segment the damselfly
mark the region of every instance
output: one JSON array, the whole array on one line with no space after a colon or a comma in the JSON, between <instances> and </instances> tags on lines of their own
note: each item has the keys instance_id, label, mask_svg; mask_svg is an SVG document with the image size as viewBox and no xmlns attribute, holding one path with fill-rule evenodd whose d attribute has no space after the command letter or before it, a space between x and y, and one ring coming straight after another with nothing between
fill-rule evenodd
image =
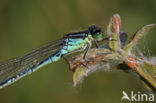
<instances>
[{"instance_id":1,"label":"damselfly","mask_svg":"<svg viewBox=\"0 0 156 103\"><path fill-rule=\"evenodd\" d=\"M85 59L86 54L88 50L92 45L93 42L97 47L97 41L101 41L102 39L103 32L102 32L101 28L98 27L94 25L91 25L88 29L88 30L81 31L79 32L69 33L63 36L64 37L56 41L51 42L37 49L36 49L25 55L17 58L6 61L7 62L0 63L0 88L2 88L8 85L25 76L32 73L33 72L45 65L50 63L55 62L59 60L63 57L74 52L83 51L84 51L84 54L83 59Z\"/></svg>"}]
</instances>

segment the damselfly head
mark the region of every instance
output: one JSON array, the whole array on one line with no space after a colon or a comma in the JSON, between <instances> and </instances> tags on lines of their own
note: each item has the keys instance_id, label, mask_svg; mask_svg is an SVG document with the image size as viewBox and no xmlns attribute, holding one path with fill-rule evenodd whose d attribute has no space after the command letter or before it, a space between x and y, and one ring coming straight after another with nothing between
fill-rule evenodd
<instances>
[{"instance_id":1,"label":"damselfly head","mask_svg":"<svg viewBox=\"0 0 156 103\"><path fill-rule=\"evenodd\" d=\"M98 41L100 41L101 40L103 36L103 32L100 27L93 25L91 25L91 27L90 25L88 29L93 38L97 40Z\"/></svg>"}]
</instances>

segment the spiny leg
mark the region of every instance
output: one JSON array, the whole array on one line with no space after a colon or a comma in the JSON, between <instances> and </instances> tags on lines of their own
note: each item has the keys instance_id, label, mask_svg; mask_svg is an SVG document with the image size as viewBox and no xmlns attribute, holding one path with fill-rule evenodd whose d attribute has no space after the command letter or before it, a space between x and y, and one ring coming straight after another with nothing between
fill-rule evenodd
<instances>
[{"instance_id":1,"label":"spiny leg","mask_svg":"<svg viewBox=\"0 0 156 103\"><path fill-rule=\"evenodd\" d=\"M94 39L93 41L95 45L97 49L98 47L99 49L99 47L96 41Z\"/></svg>"},{"instance_id":2,"label":"spiny leg","mask_svg":"<svg viewBox=\"0 0 156 103\"><path fill-rule=\"evenodd\" d=\"M87 45L87 46L84 51L83 59L87 58L86 57L86 55L88 51L91 46L88 42Z\"/></svg>"},{"instance_id":3,"label":"spiny leg","mask_svg":"<svg viewBox=\"0 0 156 103\"><path fill-rule=\"evenodd\" d=\"M64 56L66 55L62 56L62 57L68 65L70 72L71 70L70 64L69 60Z\"/></svg>"}]
</instances>

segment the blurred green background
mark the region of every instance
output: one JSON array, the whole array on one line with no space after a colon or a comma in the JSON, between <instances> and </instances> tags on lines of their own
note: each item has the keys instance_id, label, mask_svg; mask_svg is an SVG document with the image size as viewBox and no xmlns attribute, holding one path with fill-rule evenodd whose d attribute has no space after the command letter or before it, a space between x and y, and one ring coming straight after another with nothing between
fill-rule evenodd
<instances>
[{"instance_id":1,"label":"blurred green background","mask_svg":"<svg viewBox=\"0 0 156 103\"><path fill-rule=\"evenodd\" d=\"M138 29L144 25L152 23L156 23L156 0L0 0L0 62L14 57L20 56L45 43L61 38L65 34L72 31L84 29L87 29L90 24L96 24L102 26L103 29L105 29L111 16L115 13L119 13L122 19L123 30L127 32L131 36ZM144 93L144 89L136 75L132 74L127 74L121 71L115 72L98 72L93 74L89 76L76 88L72 87L72 72L68 71L68 66L64 60L46 66L34 73L1 90L0 91L0 103L121 103L122 92L123 90L130 94L130 91L141 91L141 93ZM156 55L155 39L156 37L156 30L154 30L143 40L143 44L144 45L140 46L143 52L149 56Z\"/></svg>"}]
</instances>

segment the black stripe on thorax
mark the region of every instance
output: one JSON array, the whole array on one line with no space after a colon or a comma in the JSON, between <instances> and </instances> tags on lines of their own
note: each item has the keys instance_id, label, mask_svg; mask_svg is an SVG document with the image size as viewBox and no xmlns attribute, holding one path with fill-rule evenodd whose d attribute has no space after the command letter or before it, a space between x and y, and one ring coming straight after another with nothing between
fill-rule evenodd
<instances>
[{"instance_id":1,"label":"black stripe on thorax","mask_svg":"<svg viewBox=\"0 0 156 103\"><path fill-rule=\"evenodd\" d=\"M85 39L88 35L89 31L87 30L79 32L77 32L69 33L65 35L64 34L64 38L69 38L76 39L81 38Z\"/></svg>"}]
</instances>

